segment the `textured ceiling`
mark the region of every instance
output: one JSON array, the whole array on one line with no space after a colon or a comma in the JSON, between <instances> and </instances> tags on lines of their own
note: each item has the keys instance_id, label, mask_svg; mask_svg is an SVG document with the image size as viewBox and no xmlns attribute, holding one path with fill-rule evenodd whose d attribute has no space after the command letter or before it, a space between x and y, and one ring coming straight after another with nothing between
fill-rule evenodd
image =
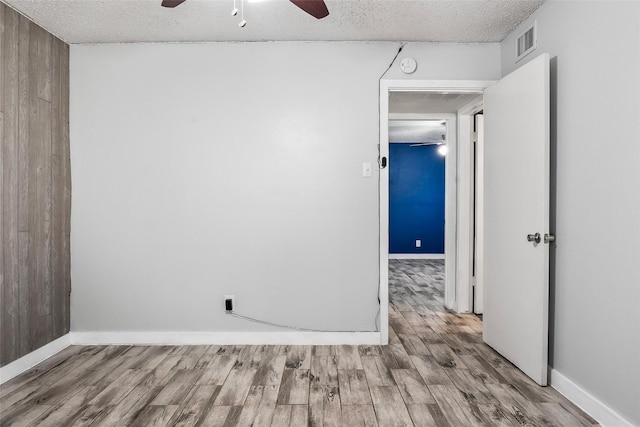
<instances>
[{"instance_id":1,"label":"textured ceiling","mask_svg":"<svg viewBox=\"0 0 640 427\"><path fill-rule=\"evenodd\" d=\"M240 15L232 17L233 0L189 0L174 9L160 7L161 0L2 0L67 43L134 42L178 42L294 40L378 41L498 42L542 4L542 0L325 0L330 12L329 16L321 20L311 17L286 0L268 0L261 2L244 1L244 16L248 24L243 28L239 28ZM240 9L242 0L236 0Z\"/></svg>"}]
</instances>

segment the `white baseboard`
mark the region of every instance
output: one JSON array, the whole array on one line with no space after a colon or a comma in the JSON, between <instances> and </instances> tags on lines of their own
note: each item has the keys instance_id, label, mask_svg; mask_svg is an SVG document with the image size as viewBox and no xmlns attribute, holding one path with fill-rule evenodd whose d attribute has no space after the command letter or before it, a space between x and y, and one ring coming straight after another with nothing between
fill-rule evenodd
<instances>
[{"instance_id":1,"label":"white baseboard","mask_svg":"<svg viewBox=\"0 0 640 427\"><path fill-rule=\"evenodd\" d=\"M445 259L445 254L420 254L417 253L413 254L389 254L389 259Z\"/></svg>"},{"instance_id":2,"label":"white baseboard","mask_svg":"<svg viewBox=\"0 0 640 427\"><path fill-rule=\"evenodd\" d=\"M152 332L71 332L71 343L75 345L110 345L125 344L130 345L134 344L145 345L379 345L381 341L381 332Z\"/></svg>"},{"instance_id":3,"label":"white baseboard","mask_svg":"<svg viewBox=\"0 0 640 427\"><path fill-rule=\"evenodd\" d=\"M0 368L0 384L4 383L47 359L71 345L215 345L364 345L381 345L381 332L375 332L156 332L149 332L71 332L5 366Z\"/></svg>"},{"instance_id":4,"label":"white baseboard","mask_svg":"<svg viewBox=\"0 0 640 427\"><path fill-rule=\"evenodd\" d=\"M66 348L71 345L70 334L67 334L59 338L4 366L0 368L0 384L2 384L33 367Z\"/></svg>"},{"instance_id":5,"label":"white baseboard","mask_svg":"<svg viewBox=\"0 0 640 427\"><path fill-rule=\"evenodd\" d=\"M634 427L632 423L626 420L612 409L575 383L557 371L549 367L550 377L550 385L560 393L579 407L597 421L604 427Z\"/></svg>"}]
</instances>

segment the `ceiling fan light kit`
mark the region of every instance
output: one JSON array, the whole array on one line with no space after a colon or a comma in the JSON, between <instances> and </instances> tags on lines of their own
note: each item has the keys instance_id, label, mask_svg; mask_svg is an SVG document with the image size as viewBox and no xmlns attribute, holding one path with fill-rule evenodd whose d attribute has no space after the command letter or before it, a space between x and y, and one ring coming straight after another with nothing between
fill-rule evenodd
<instances>
[{"instance_id":1,"label":"ceiling fan light kit","mask_svg":"<svg viewBox=\"0 0 640 427\"><path fill-rule=\"evenodd\" d=\"M289 1L305 12L318 19L322 19L330 14L324 0L291 0ZM162 0L161 6L168 8L174 8L187 0ZM246 26L247 22L244 18L244 0L241 0L241 20L238 25L242 28ZM231 16L236 16L239 11L236 5L236 0L233 0L233 8L231 12Z\"/></svg>"}]
</instances>

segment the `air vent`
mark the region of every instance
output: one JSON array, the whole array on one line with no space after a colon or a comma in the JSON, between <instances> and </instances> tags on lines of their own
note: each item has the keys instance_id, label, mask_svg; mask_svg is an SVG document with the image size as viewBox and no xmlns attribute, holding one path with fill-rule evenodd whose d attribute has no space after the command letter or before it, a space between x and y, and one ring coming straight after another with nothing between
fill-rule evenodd
<instances>
[{"instance_id":1,"label":"air vent","mask_svg":"<svg viewBox=\"0 0 640 427\"><path fill-rule=\"evenodd\" d=\"M536 22L534 22L533 26L524 32L521 36L517 38L516 43L516 62L523 58L530 53L536 49L537 42L536 31Z\"/></svg>"}]
</instances>

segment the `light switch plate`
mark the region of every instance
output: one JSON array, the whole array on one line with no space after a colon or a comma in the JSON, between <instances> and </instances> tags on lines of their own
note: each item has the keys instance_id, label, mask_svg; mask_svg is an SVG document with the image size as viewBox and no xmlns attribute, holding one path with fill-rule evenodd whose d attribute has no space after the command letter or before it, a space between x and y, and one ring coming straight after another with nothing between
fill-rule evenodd
<instances>
[{"instance_id":1,"label":"light switch plate","mask_svg":"<svg viewBox=\"0 0 640 427\"><path fill-rule=\"evenodd\" d=\"M370 162L364 162L362 168L362 176L365 177L371 177L372 175L372 166Z\"/></svg>"}]
</instances>

